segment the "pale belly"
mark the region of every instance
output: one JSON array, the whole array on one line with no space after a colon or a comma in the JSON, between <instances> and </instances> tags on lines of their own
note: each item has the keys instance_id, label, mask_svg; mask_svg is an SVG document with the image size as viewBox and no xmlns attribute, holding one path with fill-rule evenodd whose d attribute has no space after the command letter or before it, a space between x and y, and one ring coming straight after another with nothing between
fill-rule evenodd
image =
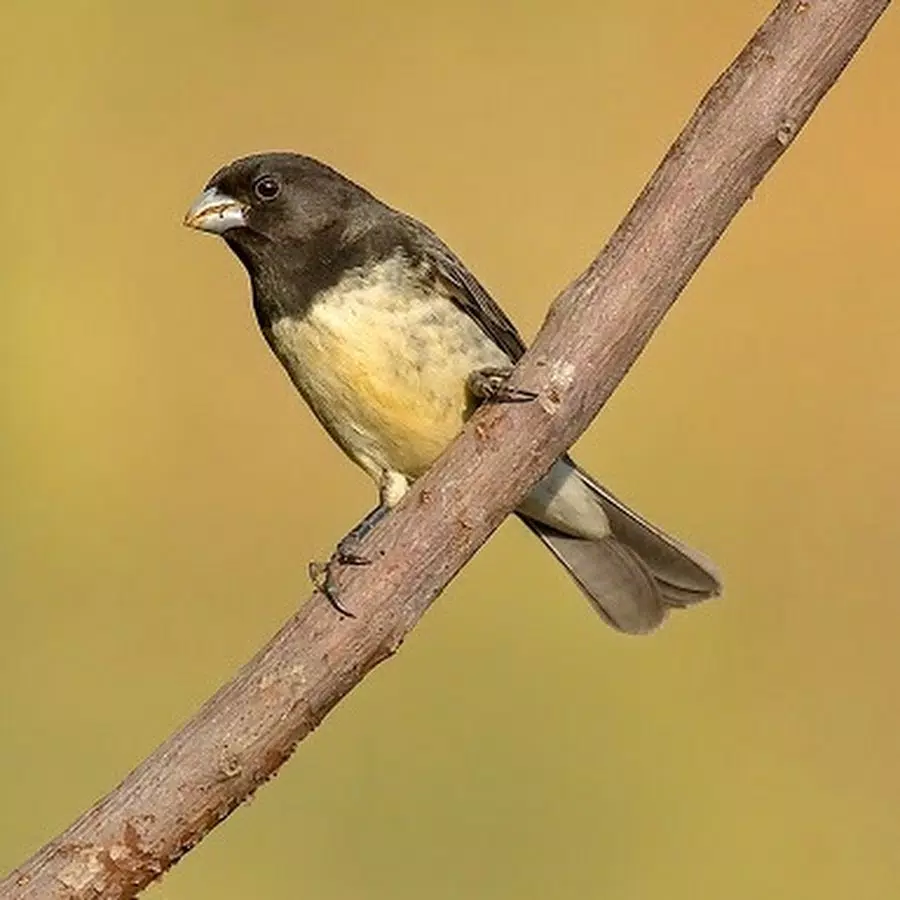
<instances>
[{"instance_id":1,"label":"pale belly","mask_svg":"<svg viewBox=\"0 0 900 900\"><path fill-rule=\"evenodd\" d=\"M391 471L413 479L422 474L457 434L474 407L465 382L472 371L489 366L508 366L508 357L449 298L399 289L397 279L376 273L368 278L333 290L315 301L302 319L284 318L272 324L269 338L272 348L320 421L346 453L378 481Z\"/></svg>"}]
</instances>

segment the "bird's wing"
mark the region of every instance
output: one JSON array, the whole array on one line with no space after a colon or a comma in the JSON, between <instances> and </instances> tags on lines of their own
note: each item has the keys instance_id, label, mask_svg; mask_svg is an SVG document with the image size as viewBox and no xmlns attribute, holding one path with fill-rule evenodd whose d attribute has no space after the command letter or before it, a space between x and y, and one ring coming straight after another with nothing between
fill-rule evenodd
<instances>
[{"instance_id":1,"label":"bird's wing","mask_svg":"<svg viewBox=\"0 0 900 900\"><path fill-rule=\"evenodd\" d=\"M435 268L435 275L447 289L453 301L515 362L525 353L526 345L513 324L487 291L446 244L425 225L410 217L404 216L411 237L425 257Z\"/></svg>"}]
</instances>

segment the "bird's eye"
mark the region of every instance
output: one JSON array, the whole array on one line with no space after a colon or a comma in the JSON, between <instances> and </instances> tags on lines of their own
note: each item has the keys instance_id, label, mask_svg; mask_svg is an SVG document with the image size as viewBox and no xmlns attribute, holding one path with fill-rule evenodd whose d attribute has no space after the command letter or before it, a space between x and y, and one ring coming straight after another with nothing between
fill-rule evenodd
<instances>
[{"instance_id":1,"label":"bird's eye","mask_svg":"<svg viewBox=\"0 0 900 900\"><path fill-rule=\"evenodd\" d=\"M281 184L274 176L262 176L254 182L253 189L256 196L263 201L270 201L275 199L281 193Z\"/></svg>"}]
</instances>

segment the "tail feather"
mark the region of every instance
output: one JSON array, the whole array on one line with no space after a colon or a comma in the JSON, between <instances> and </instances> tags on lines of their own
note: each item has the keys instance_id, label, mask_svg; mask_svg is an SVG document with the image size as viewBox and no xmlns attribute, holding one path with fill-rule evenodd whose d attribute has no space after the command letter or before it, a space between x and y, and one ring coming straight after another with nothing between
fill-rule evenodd
<instances>
[{"instance_id":1,"label":"tail feather","mask_svg":"<svg viewBox=\"0 0 900 900\"><path fill-rule=\"evenodd\" d=\"M721 593L721 579L712 561L664 532L632 510L579 469L578 473L584 483L594 494L608 518L613 535L641 556L661 585L669 589L674 597L681 599L672 605L682 606L714 597Z\"/></svg>"},{"instance_id":2,"label":"tail feather","mask_svg":"<svg viewBox=\"0 0 900 900\"><path fill-rule=\"evenodd\" d=\"M576 474L604 512L609 523L609 533L602 537L579 537L575 527L565 532L521 513L524 522L544 543L564 566L602 617L613 626L626 633L641 634L652 631L664 621L669 608L686 607L721 593L721 582L713 564L700 554L688 548L639 516L578 468Z\"/></svg>"},{"instance_id":3,"label":"tail feather","mask_svg":"<svg viewBox=\"0 0 900 900\"><path fill-rule=\"evenodd\" d=\"M548 547L579 586L596 611L613 627L630 634L641 634L651 632L662 623L666 615L666 604L652 574L637 555L610 536L599 540L589 540L566 535L532 519L521 517L524 522Z\"/></svg>"}]
</instances>

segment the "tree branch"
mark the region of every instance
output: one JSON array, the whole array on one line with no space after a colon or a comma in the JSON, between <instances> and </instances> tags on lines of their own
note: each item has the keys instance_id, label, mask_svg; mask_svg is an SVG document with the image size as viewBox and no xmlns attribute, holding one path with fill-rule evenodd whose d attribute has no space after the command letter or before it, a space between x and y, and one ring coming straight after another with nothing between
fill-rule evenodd
<instances>
[{"instance_id":1,"label":"tree branch","mask_svg":"<svg viewBox=\"0 0 900 900\"><path fill-rule=\"evenodd\" d=\"M788 0L780 3L740 55L708 93L617 231L589 269L560 295L534 345L515 371L515 382L540 392L535 403L481 409L452 447L414 487L398 511L378 526L362 546L374 563L363 569L345 569L337 579L343 603L358 613L355 619L341 618L320 595L314 595L248 665L109 795L0 884L0 900L35 898L130 898L174 863L271 776L336 703L376 665L391 655L440 591L551 464L588 425L644 347L655 327L745 200L795 136L887 6L890 0Z\"/></svg>"}]
</instances>

